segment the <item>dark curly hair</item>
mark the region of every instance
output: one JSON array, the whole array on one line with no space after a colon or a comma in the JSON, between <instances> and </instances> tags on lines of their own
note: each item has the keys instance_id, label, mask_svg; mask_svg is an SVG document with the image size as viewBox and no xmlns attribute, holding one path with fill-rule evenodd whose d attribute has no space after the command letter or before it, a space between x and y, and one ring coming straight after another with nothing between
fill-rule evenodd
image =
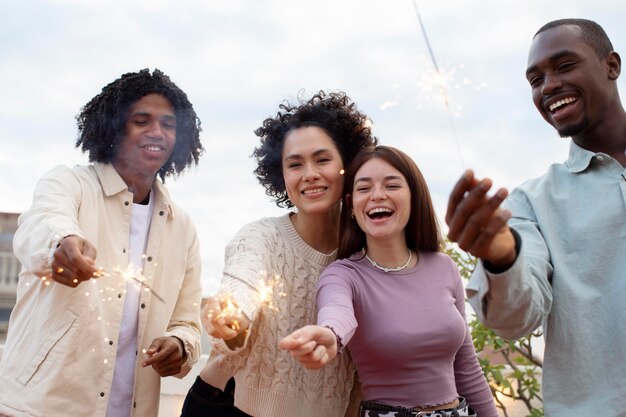
<instances>
[{"instance_id":1,"label":"dark curly hair","mask_svg":"<svg viewBox=\"0 0 626 417\"><path fill-rule=\"evenodd\" d=\"M116 155L118 148L126 133L126 125L129 109L137 101L149 94L160 94L168 100L174 109L176 117L176 143L171 156L157 173L163 181L169 174L179 174L187 167L198 163L199 157L204 150L199 138L200 122L186 94L169 79L162 71L155 69L151 75L149 69L144 69L136 73L127 73L103 88L101 92L87 103L76 117L79 135L75 146L88 153L90 162L110 163Z\"/></svg>"},{"instance_id":2,"label":"dark curly hair","mask_svg":"<svg viewBox=\"0 0 626 417\"><path fill-rule=\"evenodd\" d=\"M368 117L358 110L356 104L343 92L330 92L320 91L308 100L298 98L298 104L292 104L285 102L279 105L279 110L275 117L265 119L262 126L253 132L261 139L261 144L256 148L251 156L257 159L257 167L253 172L265 189L268 196L274 200L278 207L292 208L294 204L288 199L282 169L282 153L286 134L299 127L316 126L322 128L332 139L340 153L344 167L348 166L357 153L364 147L376 145L378 141L372 134L367 124Z\"/></svg>"},{"instance_id":3,"label":"dark curly hair","mask_svg":"<svg viewBox=\"0 0 626 417\"><path fill-rule=\"evenodd\" d=\"M581 29L583 41L593 48L598 58L603 59L607 57L614 50L611 42L608 36L602 27L597 23L588 19L572 18L566 18L549 22L540 28L536 33L534 37L547 30L556 27L566 25L572 25L577 26Z\"/></svg>"}]
</instances>

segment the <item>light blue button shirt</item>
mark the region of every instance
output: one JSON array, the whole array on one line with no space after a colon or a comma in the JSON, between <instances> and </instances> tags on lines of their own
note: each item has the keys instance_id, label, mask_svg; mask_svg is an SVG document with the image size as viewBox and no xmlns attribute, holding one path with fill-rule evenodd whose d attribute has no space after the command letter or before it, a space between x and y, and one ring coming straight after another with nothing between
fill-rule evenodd
<instances>
[{"instance_id":1,"label":"light blue button shirt","mask_svg":"<svg viewBox=\"0 0 626 417\"><path fill-rule=\"evenodd\" d=\"M539 326L544 325L545 349L543 372L543 390L545 415L549 417L570 417L574 411L578 415L626 416L626 405L623 400L626 393L626 171L618 161L606 154L587 151L572 142L566 164L553 164L543 177L529 181L512 191L504 204L514 214L508 224L521 235L521 251L514 265L507 271L497 274L487 272L481 261L467 286L467 293L471 304L482 322L504 338L514 339L526 335Z\"/></svg>"}]
</instances>

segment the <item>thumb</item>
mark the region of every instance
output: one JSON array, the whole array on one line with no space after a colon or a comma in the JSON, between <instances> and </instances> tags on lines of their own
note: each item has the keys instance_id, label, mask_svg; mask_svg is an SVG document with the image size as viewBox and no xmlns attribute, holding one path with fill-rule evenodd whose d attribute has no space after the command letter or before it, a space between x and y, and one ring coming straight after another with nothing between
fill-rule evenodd
<instances>
[{"instance_id":1,"label":"thumb","mask_svg":"<svg viewBox=\"0 0 626 417\"><path fill-rule=\"evenodd\" d=\"M291 334L279 340L278 345L279 349L284 350L291 350L298 347L298 344L296 340L293 336L293 334Z\"/></svg>"},{"instance_id":2,"label":"thumb","mask_svg":"<svg viewBox=\"0 0 626 417\"><path fill-rule=\"evenodd\" d=\"M300 347L312 339L307 331L307 328L305 327L296 330L286 337L279 341L279 348L283 350L291 350L296 349Z\"/></svg>"},{"instance_id":3,"label":"thumb","mask_svg":"<svg viewBox=\"0 0 626 417\"><path fill-rule=\"evenodd\" d=\"M89 242L90 241L84 240L83 242L82 253L84 257L89 258L92 260L95 260L97 255L97 251L94 245Z\"/></svg>"},{"instance_id":4,"label":"thumb","mask_svg":"<svg viewBox=\"0 0 626 417\"><path fill-rule=\"evenodd\" d=\"M146 352L148 355L152 355L160 350L163 345L164 341L163 338L157 338L153 340L151 344L148 348Z\"/></svg>"}]
</instances>

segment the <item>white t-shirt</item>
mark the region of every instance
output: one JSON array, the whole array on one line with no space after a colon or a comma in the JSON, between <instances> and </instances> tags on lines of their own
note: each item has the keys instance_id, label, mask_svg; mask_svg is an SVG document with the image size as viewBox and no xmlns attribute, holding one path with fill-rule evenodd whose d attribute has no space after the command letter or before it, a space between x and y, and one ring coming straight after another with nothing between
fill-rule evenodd
<instances>
[{"instance_id":1,"label":"white t-shirt","mask_svg":"<svg viewBox=\"0 0 626 417\"><path fill-rule=\"evenodd\" d=\"M141 290L141 285L134 280L126 280L126 291L118 341L114 372L107 409L106 417L129 417L131 414L134 383L135 364L137 359L137 340L138 318ZM149 205L133 204L129 241L129 268L141 273L143 269L143 263L154 203L151 190Z\"/></svg>"}]
</instances>

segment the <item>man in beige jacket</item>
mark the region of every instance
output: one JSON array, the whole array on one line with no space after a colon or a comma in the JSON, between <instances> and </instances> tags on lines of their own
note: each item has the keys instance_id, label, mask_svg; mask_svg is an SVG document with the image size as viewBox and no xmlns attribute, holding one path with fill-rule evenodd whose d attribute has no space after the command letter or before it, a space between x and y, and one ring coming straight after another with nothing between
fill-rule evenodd
<instances>
[{"instance_id":1,"label":"man in beige jacket","mask_svg":"<svg viewBox=\"0 0 626 417\"><path fill-rule=\"evenodd\" d=\"M47 173L36 186L32 207L21 215L14 241L14 252L22 264L18 287L17 302L11 316L6 344L0 367L0 415L23 417L56 416L148 417L158 415L160 376L185 376L198 358L200 337L199 306L201 300L200 261L196 231L188 216L171 201L162 180L196 163L203 149L199 139L200 123L186 95L161 70L127 73L108 85L84 107L78 117L79 138L76 145L89 155L90 165L71 168L60 166Z\"/></svg>"}]
</instances>

